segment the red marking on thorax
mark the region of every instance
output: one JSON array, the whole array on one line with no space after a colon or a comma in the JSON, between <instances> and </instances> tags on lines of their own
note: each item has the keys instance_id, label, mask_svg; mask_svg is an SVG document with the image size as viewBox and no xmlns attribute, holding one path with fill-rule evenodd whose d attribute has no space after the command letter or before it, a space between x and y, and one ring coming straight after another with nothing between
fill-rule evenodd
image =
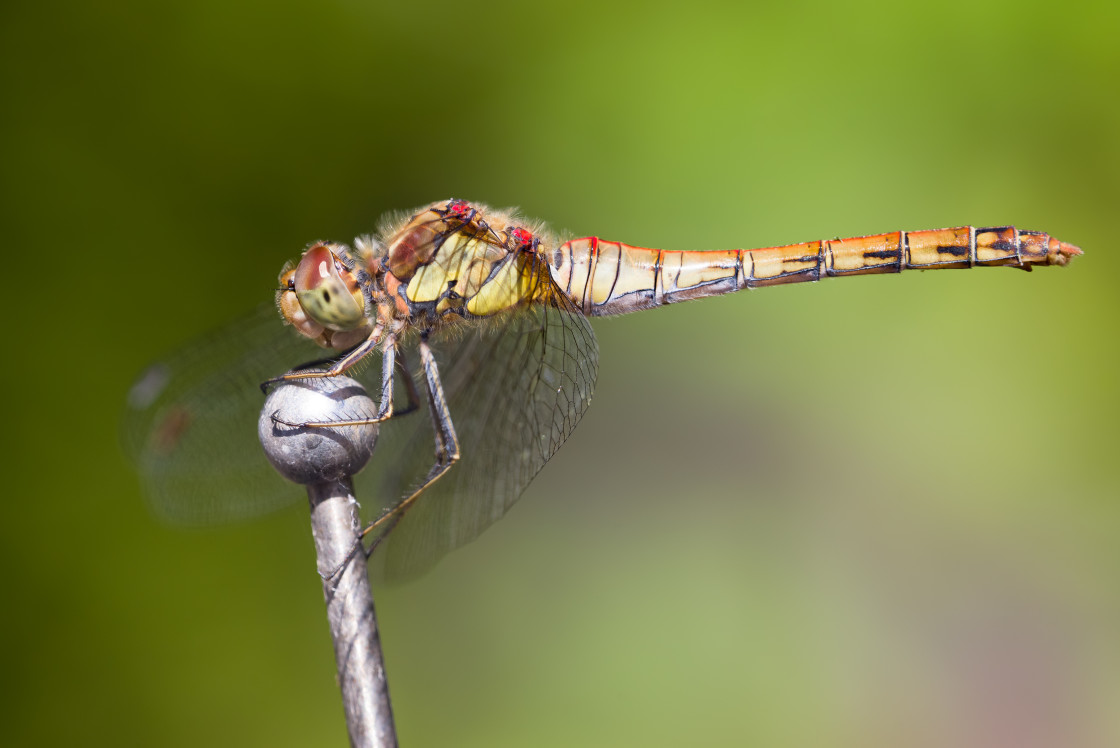
<instances>
[{"instance_id":1,"label":"red marking on thorax","mask_svg":"<svg viewBox=\"0 0 1120 748\"><path fill-rule=\"evenodd\" d=\"M447 205L446 210L451 216L462 217L468 214L472 210L470 204L463 200L452 200Z\"/></svg>"},{"instance_id":2,"label":"red marking on thorax","mask_svg":"<svg viewBox=\"0 0 1120 748\"><path fill-rule=\"evenodd\" d=\"M522 250L528 248L533 242L533 234L527 230L521 227L515 227L509 231L509 236L515 250Z\"/></svg>"}]
</instances>

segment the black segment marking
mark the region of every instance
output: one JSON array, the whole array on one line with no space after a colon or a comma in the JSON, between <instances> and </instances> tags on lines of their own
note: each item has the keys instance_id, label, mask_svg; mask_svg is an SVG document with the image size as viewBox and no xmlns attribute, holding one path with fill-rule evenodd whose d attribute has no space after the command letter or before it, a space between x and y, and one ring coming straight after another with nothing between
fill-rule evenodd
<instances>
[{"instance_id":1,"label":"black segment marking","mask_svg":"<svg viewBox=\"0 0 1120 748\"><path fill-rule=\"evenodd\" d=\"M894 249L892 250L873 250L865 251L862 255L864 259L901 259L901 249Z\"/></svg>"},{"instance_id":2,"label":"black segment marking","mask_svg":"<svg viewBox=\"0 0 1120 748\"><path fill-rule=\"evenodd\" d=\"M850 275L855 275L863 273L870 269L875 269L885 267L889 267L890 263L885 263L878 265L871 265L858 268L839 270L830 270L830 276L835 277Z\"/></svg>"},{"instance_id":3,"label":"black segment marking","mask_svg":"<svg viewBox=\"0 0 1120 748\"><path fill-rule=\"evenodd\" d=\"M813 280L819 280L820 276L820 252L816 254L806 255L799 257L790 259L786 259L782 261L783 268L788 263L813 263L813 266L808 268L800 268L795 270L787 271L781 273L768 280L789 277L801 274L807 274L811 275Z\"/></svg>"},{"instance_id":4,"label":"black segment marking","mask_svg":"<svg viewBox=\"0 0 1120 748\"><path fill-rule=\"evenodd\" d=\"M1009 252L1016 249L1015 243L1009 241L999 240L985 246L986 248L1000 251Z\"/></svg>"},{"instance_id":5,"label":"black segment marking","mask_svg":"<svg viewBox=\"0 0 1120 748\"><path fill-rule=\"evenodd\" d=\"M949 254L955 257L962 257L970 254L970 248L953 245L939 245L936 251L940 254Z\"/></svg>"},{"instance_id":6,"label":"black segment marking","mask_svg":"<svg viewBox=\"0 0 1120 748\"><path fill-rule=\"evenodd\" d=\"M819 268L815 267L791 271L783 272L773 276L765 278L751 279L751 288L758 287L763 287L767 285L777 285L777 281L781 279L804 275L813 280L819 280Z\"/></svg>"},{"instance_id":7,"label":"black segment marking","mask_svg":"<svg viewBox=\"0 0 1120 748\"><path fill-rule=\"evenodd\" d=\"M815 278L817 267L793 271L783 272L771 278L765 279L768 281L774 281L780 279L793 277L802 275Z\"/></svg>"}]
</instances>

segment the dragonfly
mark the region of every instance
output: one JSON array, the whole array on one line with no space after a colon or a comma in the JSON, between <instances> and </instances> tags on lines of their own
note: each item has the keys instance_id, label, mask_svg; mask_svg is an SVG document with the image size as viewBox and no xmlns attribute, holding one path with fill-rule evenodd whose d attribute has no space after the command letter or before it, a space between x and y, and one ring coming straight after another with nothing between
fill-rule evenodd
<instances>
[{"instance_id":1,"label":"dragonfly","mask_svg":"<svg viewBox=\"0 0 1120 748\"><path fill-rule=\"evenodd\" d=\"M320 240L282 270L276 300L222 331L189 345L149 368L130 391L122 438L156 514L176 524L208 524L250 518L295 502L303 493L272 470L257 441L256 423L263 401L261 383L311 377L354 376L381 395L377 412L361 416L382 428L372 463L355 477L356 495L379 504L370 523L372 573L384 580L403 580L425 572L448 552L472 540L506 513L574 429L591 402L597 375L598 345L588 318L626 313L747 289L839 277L921 270L1065 265L1082 250L1041 232L1007 226L905 231L763 248L708 251L651 249L590 237L559 241L539 222L463 200L448 199L384 223L376 235L357 237L352 246ZM331 351L326 369L298 371L299 364L322 356ZM431 417L416 413L423 398Z\"/></svg>"}]
</instances>

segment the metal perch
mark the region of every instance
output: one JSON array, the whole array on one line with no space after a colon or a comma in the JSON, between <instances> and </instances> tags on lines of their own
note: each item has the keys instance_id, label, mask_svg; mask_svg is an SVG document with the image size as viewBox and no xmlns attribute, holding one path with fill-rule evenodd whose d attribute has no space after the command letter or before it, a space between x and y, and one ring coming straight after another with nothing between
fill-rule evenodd
<instances>
[{"instance_id":1,"label":"metal perch","mask_svg":"<svg viewBox=\"0 0 1120 748\"><path fill-rule=\"evenodd\" d=\"M307 487L318 568L321 576L351 746L360 747L395 747L397 743L365 554L359 545L361 525L357 502L353 495L351 476L363 467L373 452L377 434L377 425L304 428L287 424L338 422L371 418L377 408L357 381L341 376L299 380L280 384L269 394L257 425L261 442L273 466L285 477Z\"/></svg>"}]
</instances>

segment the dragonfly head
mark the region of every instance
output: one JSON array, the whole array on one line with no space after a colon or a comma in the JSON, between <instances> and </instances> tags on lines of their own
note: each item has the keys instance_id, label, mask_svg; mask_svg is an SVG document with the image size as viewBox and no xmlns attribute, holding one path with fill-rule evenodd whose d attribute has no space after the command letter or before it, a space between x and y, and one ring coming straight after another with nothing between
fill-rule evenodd
<instances>
[{"instance_id":1,"label":"dragonfly head","mask_svg":"<svg viewBox=\"0 0 1120 748\"><path fill-rule=\"evenodd\" d=\"M360 338L369 327L369 320L366 315L364 295L355 275L339 258L341 247L335 244L319 242L310 247L294 267L285 268L280 277L281 286L277 300L282 315L303 334L328 347L339 347L334 338ZM361 334L337 336L333 334L355 332Z\"/></svg>"}]
</instances>

